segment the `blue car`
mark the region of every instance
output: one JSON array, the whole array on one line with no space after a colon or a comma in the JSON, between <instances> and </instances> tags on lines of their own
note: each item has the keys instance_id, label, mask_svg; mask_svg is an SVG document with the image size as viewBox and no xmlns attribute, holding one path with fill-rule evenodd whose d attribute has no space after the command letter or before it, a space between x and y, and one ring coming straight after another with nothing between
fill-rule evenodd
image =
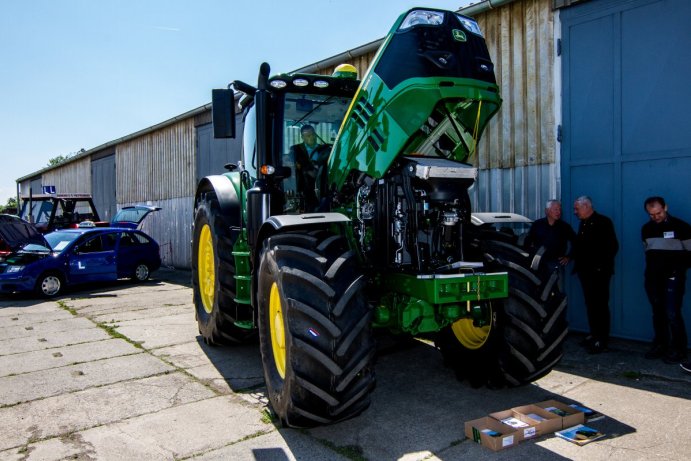
<instances>
[{"instance_id":1,"label":"blue car","mask_svg":"<svg viewBox=\"0 0 691 461\"><path fill-rule=\"evenodd\" d=\"M158 269L161 264L158 244L153 238L138 230L121 227L82 227L75 229L65 229L46 234L43 243L27 243L22 249L7 256L0 266L0 292L5 293L34 291L40 295L47 297L57 296L65 286L79 283L115 280L121 278L130 278L139 282L147 280L152 272Z\"/></svg>"}]
</instances>

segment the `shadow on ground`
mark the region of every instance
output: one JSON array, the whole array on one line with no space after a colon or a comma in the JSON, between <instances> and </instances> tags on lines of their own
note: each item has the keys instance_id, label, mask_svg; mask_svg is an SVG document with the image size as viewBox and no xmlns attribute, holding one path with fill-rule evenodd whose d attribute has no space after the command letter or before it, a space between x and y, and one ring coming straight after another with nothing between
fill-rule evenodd
<instances>
[{"instance_id":1,"label":"shadow on ground","mask_svg":"<svg viewBox=\"0 0 691 461\"><path fill-rule=\"evenodd\" d=\"M376 367L377 387L373 392L371 406L358 417L337 424L305 430L278 429L296 459L309 458L309 444L304 443L305 434L348 459L397 459L402 457L423 458L431 452L440 459L520 459L549 460L566 458L532 441L521 443L520 452L511 450L495 453L479 447L463 435L464 422L498 411L539 401L551 399L588 406L588 402L575 401L543 387L539 382L517 388L492 390L484 388L473 388L465 382L459 382L452 371L444 368L441 356L433 346L421 341L405 341L388 344L380 349ZM643 359L647 345L631 341L614 339L608 353L590 356L578 345L582 335L571 334L565 344L563 358L554 371L566 373L577 386L578 378L612 384L691 400L691 375L685 374L680 367ZM252 393L265 402L261 361L257 344L211 348L200 342L201 348L232 390L238 393ZM636 432L636 428L605 414L606 418L596 423L609 440ZM257 450L257 459L282 459L276 450ZM542 440L555 436L547 435L537 440Z\"/></svg>"},{"instance_id":2,"label":"shadow on ground","mask_svg":"<svg viewBox=\"0 0 691 461\"><path fill-rule=\"evenodd\" d=\"M477 459L478 452L492 455L492 459L516 459L516 451L493 453L465 438L464 422L498 411L535 402L554 399L567 403L585 404L551 392L535 384L509 389L472 388L465 382L459 382L452 371L444 368L441 356L434 347L424 342L414 341L387 342L379 351L376 367L377 387L373 393L371 406L356 418L333 425L304 430L280 429L281 435L297 459L310 458L301 435L306 434L349 459L396 459L413 454L433 453L440 459L455 459L459 456ZM238 377L250 375L262 377L261 362L257 344L217 347L206 346L199 337L200 346L234 392L258 394L259 399L265 401L263 378L251 383ZM521 444L520 458L525 459L567 459L529 440ZM599 427L611 439L635 432L634 428L609 417L599 423ZM260 451L255 454L263 459L282 459L275 452Z\"/></svg>"}]
</instances>

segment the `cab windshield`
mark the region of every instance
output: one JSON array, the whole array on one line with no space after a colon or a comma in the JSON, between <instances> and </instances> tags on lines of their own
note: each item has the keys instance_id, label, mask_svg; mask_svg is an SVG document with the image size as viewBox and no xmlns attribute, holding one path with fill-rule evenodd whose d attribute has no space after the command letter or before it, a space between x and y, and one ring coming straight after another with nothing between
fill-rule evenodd
<instances>
[{"instance_id":1,"label":"cab windshield","mask_svg":"<svg viewBox=\"0 0 691 461\"><path fill-rule=\"evenodd\" d=\"M313 211L320 196L318 189L321 173L325 171L326 162L346 112L352 100L348 97L328 95L285 93L283 116L283 166L290 168L291 174L282 182L286 197L285 212Z\"/></svg>"}]
</instances>

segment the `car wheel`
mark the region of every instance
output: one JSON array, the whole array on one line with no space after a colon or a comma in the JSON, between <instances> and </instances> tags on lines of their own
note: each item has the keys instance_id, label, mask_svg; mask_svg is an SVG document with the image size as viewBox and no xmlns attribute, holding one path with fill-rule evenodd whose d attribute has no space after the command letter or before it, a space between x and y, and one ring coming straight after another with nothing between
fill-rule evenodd
<instances>
[{"instance_id":1,"label":"car wheel","mask_svg":"<svg viewBox=\"0 0 691 461\"><path fill-rule=\"evenodd\" d=\"M149 278L150 274L150 270L148 266L144 263L139 263L136 267L134 272L133 279L138 282L144 282Z\"/></svg>"},{"instance_id":2,"label":"car wheel","mask_svg":"<svg viewBox=\"0 0 691 461\"><path fill-rule=\"evenodd\" d=\"M36 285L36 292L40 295L46 297L53 297L58 295L62 290L63 286L63 282L62 278L59 274L52 272L42 274L38 279Z\"/></svg>"}]
</instances>

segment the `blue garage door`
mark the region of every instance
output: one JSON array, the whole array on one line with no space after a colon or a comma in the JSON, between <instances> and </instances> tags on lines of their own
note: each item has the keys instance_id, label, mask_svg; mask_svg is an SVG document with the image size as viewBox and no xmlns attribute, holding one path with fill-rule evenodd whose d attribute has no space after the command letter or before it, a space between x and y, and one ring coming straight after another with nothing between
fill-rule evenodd
<instances>
[{"instance_id":1,"label":"blue garage door","mask_svg":"<svg viewBox=\"0 0 691 461\"><path fill-rule=\"evenodd\" d=\"M620 244L612 295L612 332L614 336L645 340L652 339L651 313L643 287L644 256L640 236L640 228L648 219L642 205L645 197L659 194L666 198L672 214L691 223L691 82L691 0L594 0L561 11L562 31L563 134L562 145L562 196L567 207L580 195L591 195L597 210L613 218ZM588 330L580 287L575 278L571 278L568 285L570 301L569 315L573 330ZM691 281L687 286L685 309L687 327L691 333ZM576 229L578 220L569 214L571 223Z\"/></svg>"}]
</instances>

